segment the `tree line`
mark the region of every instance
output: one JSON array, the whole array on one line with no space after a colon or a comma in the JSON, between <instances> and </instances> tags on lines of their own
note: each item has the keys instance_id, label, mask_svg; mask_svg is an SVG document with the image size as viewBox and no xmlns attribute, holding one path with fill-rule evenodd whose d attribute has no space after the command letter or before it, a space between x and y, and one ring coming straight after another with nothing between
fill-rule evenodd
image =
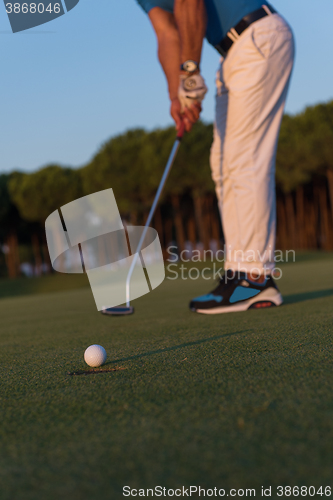
<instances>
[{"instance_id":1,"label":"tree line","mask_svg":"<svg viewBox=\"0 0 333 500\"><path fill-rule=\"evenodd\" d=\"M126 222L133 225L144 224L175 138L174 127L169 127L148 132L143 129L130 130L107 141L89 163L78 169L73 169L52 164L31 173L16 171L0 175L0 274L14 277L19 274L21 262L32 262L36 271L51 269L45 239L44 222L48 215L61 206L75 199L109 187L113 188L120 212ZM283 118L277 151L276 172L277 207L277 248L282 249L314 249L333 250L333 101L306 108L302 113L292 116L286 114ZM198 122L190 133L185 136L155 215L153 225L158 230L164 251L172 241L181 250L187 247L207 249L212 247L219 248L224 244L214 187L210 174L209 153L212 140L212 124Z\"/></svg>"}]
</instances>

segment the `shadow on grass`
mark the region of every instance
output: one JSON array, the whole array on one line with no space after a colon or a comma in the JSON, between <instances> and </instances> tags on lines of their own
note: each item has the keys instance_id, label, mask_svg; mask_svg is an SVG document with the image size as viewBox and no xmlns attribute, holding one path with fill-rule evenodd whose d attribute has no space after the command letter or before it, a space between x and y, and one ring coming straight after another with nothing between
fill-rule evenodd
<instances>
[{"instance_id":1,"label":"shadow on grass","mask_svg":"<svg viewBox=\"0 0 333 500\"><path fill-rule=\"evenodd\" d=\"M118 359L107 362L105 365L112 364L125 361L128 361L156 354L173 351L183 348L201 344L215 340L232 336L239 334L249 333L254 331L252 330L244 330L242 331L234 332L220 335L208 338L190 342L185 343L167 348L160 349L143 353L136 355Z\"/></svg>"},{"instance_id":2,"label":"shadow on grass","mask_svg":"<svg viewBox=\"0 0 333 500\"><path fill-rule=\"evenodd\" d=\"M282 297L284 298L284 303L285 305L292 304L305 301L308 300L328 297L333 295L333 289L325 289L327 290L323 290L308 292L299 293L286 296Z\"/></svg>"}]
</instances>

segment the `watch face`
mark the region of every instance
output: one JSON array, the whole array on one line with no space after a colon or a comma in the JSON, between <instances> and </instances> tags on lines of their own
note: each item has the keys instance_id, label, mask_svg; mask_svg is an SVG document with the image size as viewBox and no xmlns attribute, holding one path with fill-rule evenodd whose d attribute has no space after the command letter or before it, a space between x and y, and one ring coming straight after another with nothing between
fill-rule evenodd
<instances>
[{"instance_id":1,"label":"watch face","mask_svg":"<svg viewBox=\"0 0 333 500\"><path fill-rule=\"evenodd\" d=\"M183 69L186 71L191 72L195 71L198 67L198 65L195 61L189 60L183 63Z\"/></svg>"}]
</instances>

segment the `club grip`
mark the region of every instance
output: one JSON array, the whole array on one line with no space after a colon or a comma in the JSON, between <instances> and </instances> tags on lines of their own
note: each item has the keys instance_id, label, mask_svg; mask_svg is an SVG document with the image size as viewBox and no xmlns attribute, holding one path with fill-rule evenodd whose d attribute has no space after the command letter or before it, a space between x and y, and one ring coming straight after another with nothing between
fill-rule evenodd
<instances>
[{"instance_id":1,"label":"club grip","mask_svg":"<svg viewBox=\"0 0 333 500\"><path fill-rule=\"evenodd\" d=\"M183 121L182 120L181 125L177 133L177 139L180 141L182 138L185 132L185 126Z\"/></svg>"}]
</instances>

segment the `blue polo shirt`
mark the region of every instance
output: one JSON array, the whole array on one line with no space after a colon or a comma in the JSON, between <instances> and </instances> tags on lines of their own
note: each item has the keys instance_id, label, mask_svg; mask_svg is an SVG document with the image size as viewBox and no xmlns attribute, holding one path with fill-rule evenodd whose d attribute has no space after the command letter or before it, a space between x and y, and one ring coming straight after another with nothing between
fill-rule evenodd
<instances>
[{"instance_id":1,"label":"blue polo shirt","mask_svg":"<svg viewBox=\"0 0 333 500\"><path fill-rule=\"evenodd\" d=\"M226 35L228 31L240 21L243 17L260 8L264 4L268 3L264 0L205 0L208 19L206 34L207 41L214 46L218 44ZM137 0L147 14L153 7L159 7L169 12L173 12L174 0Z\"/></svg>"}]
</instances>

